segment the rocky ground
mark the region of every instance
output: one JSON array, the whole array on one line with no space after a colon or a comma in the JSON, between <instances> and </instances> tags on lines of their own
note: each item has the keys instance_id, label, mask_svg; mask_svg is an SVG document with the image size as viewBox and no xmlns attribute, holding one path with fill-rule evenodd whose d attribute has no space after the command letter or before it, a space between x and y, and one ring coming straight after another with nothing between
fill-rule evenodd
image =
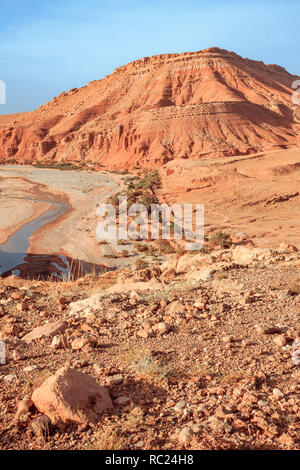
<instances>
[{"instance_id":1,"label":"rocky ground","mask_svg":"<svg viewBox=\"0 0 300 470\"><path fill-rule=\"evenodd\" d=\"M0 337L7 347L6 364L0 365L0 449L296 449L300 450L299 391L300 370L297 364L297 340L300 336L299 281L299 254L295 247L284 244L276 250L259 249L240 245L226 249L210 249L209 253L170 254L164 264L140 265L107 273L97 278L89 276L75 282L59 283L27 281L14 277L0 279Z\"/></svg>"}]
</instances>

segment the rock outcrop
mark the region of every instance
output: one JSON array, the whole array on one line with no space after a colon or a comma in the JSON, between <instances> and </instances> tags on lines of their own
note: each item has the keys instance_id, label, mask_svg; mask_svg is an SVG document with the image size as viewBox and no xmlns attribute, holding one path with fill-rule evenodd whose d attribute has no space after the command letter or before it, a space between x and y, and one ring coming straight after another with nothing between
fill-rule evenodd
<instances>
[{"instance_id":1,"label":"rock outcrop","mask_svg":"<svg viewBox=\"0 0 300 470\"><path fill-rule=\"evenodd\" d=\"M254 153L261 150L280 149L299 144L300 113L297 107L292 104L292 82L298 78L280 67L243 58L232 52L216 48L179 54L167 54L144 58L117 69L103 80L96 80L80 89L73 89L60 95L33 112L0 117L0 161L35 162L60 162L64 161L96 163L108 168L158 167L174 159L199 158L209 155L218 156Z\"/></svg>"}]
</instances>

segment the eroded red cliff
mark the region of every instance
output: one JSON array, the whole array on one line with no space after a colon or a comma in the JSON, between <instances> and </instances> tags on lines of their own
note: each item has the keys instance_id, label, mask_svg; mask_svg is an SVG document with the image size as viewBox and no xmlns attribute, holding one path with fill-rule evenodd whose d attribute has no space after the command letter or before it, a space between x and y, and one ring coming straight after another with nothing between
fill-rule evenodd
<instances>
[{"instance_id":1,"label":"eroded red cliff","mask_svg":"<svg viewBox=\"0 0 300 470\"><path fill-rule=\"evenodd\" d=\"M13 160L18 162L73 161L96 162L110 168L152 167L161 165L175 158L201 158L206 155L218 157L224 155L248 154L263 150L286 148L299 144L300 108L292 104L292 82L297 78L278 66L245 59L232 52L216 48L196 52L177 54L168 54L144 58L117 69L105 79L91 82L85 87L62 93L51 101L33 112L14 115L0 116L0 162L7 162Z\"/></svg>"}]
</instances>

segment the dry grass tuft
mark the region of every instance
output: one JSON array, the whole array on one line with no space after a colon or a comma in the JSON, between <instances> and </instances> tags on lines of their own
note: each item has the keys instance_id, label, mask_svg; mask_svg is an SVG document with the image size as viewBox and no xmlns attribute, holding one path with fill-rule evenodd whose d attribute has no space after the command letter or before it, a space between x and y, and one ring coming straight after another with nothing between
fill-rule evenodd
<instances>
[{"instance_id":1,"label":"dry grass tuft","mask_svg":"<svg viewBox=\"0 0 300 470\"><path fill-rule=\"evenodd\" d=\"M115 430L111 428L108 428L103 431L99 431L93 439L83 444L82 449L89 450L124 450L128 449L125 438L121 435Z\"/></svg>"}]
</instances>

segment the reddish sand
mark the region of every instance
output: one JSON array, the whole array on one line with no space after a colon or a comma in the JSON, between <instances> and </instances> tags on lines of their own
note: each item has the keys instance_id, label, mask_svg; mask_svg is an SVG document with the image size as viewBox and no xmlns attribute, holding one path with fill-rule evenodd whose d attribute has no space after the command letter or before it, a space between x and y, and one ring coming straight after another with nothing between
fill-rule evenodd
<instances>
[{"instance_id":1,"label":"reddish sand","mask_svg":"<svg viewBox=\"0 0 300 470\"><path fill-rule=\"evenodd\" d=\"M296 149L261 153L256 155L225 158L221 160L207 159L203 161L176 161L170 162L161 171L163 186L160 197L169 203L178 202L200 203L205 205L205 221L206 233L219 229L234 234L238 237L241 232L246 233L256 246L271 246L276 247L281 242L286 241L300 247L300 150Z\"/></svg>"}]
</instances>

